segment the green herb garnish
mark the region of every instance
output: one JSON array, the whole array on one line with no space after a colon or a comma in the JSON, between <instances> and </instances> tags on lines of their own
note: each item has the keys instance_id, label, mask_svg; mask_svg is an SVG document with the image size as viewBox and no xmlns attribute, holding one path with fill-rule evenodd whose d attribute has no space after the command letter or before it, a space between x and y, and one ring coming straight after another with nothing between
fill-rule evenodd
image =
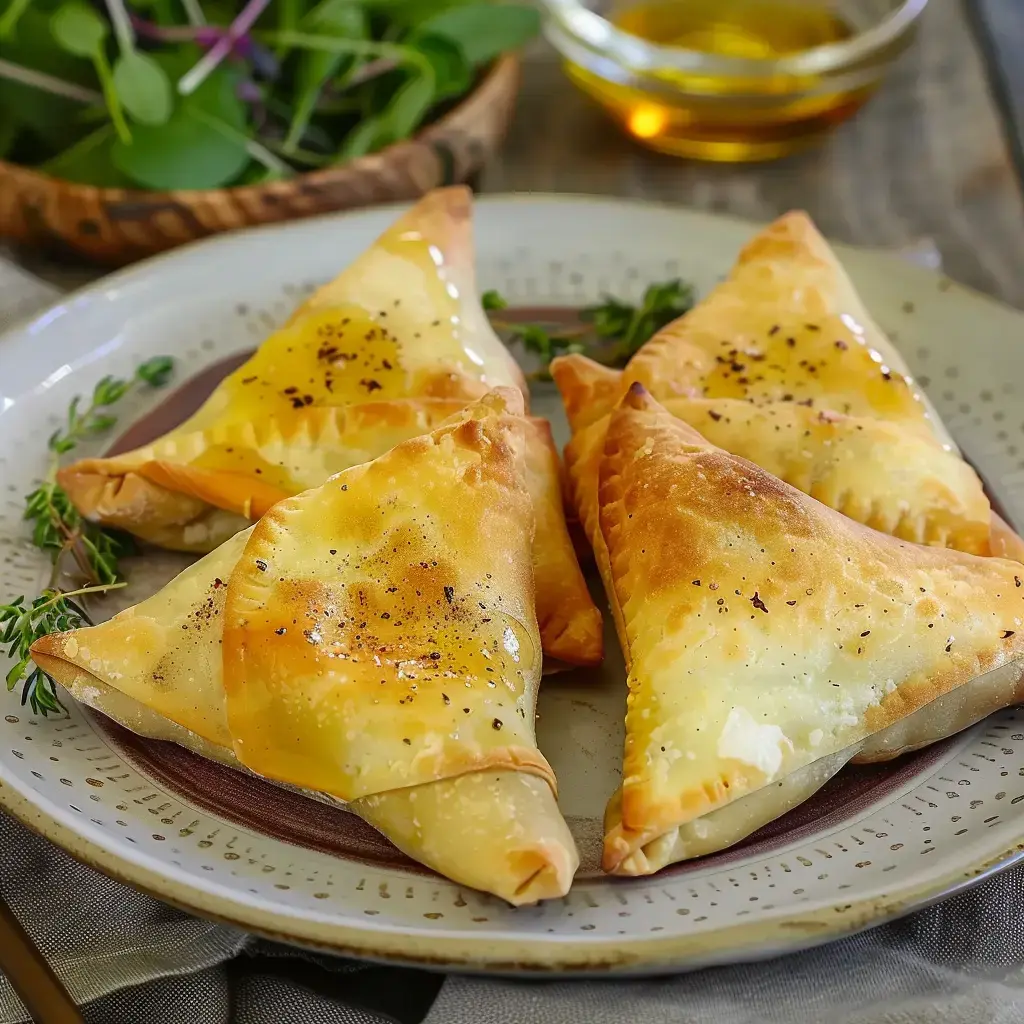
<instances>
[{"instance_id":1,"label":"green herb garnish","mask_svg":"<svg viewBox=\"0 0 1024 1024\"><path fill-rule=\"evenodd\" d=\"M608 296L603 303L582 310L582 319L592 324L595 333L600 338L617 342L615 361L625 362L657 332L692 308L695 300L693 285L678 279L652 284L645 291L639 306L635 307Z\"/></svg>"},{"instance_id":2,"label":"green herb garnish","mask_svg":"<svg viewBox=\"0 0 1024 1024\"><path fill-rule=\"evenodd\" d=\"M678 279L648 285L638 306L607 295L600 304L585 308L580 313L581 325L549 328L541 324L518 323L503 319L499 313L509 305L502 295L493 289L482 294L481 302L494 327L510 345L519 345L538 356L541 366L537 376L546 378L548 365L556 356L578 352L587 352L605 365L622 366L659 330L691 309L695 299L693 285Z\"/></svg>"},{"instance_id":3,"label":"green herb garnish","mask_svg":"<svg viewBox=\"0 0 1024 1024\"><path fill-rule=\"evenodd\" d=\"M39 168L52 175L88 185L158 189L201 189L287 178L300 171L331 166L407 138L471 90L482 72L500 55L523 46L539 29L539 13L531 5L483 0L105 0L101 5L80 0L0 0L0 158Z\"/></svg>"},{"instance_id":4,"label":"green herb garnish","mask_svg":"<svg viewBox=\"0 0 1024 1024\"><path fill-rule=\"evenodd\" d=\"M118 558L133 549L129 537L104 529L82 518L57 480L61 457L84 440L109 430L118 421L109 409L137 386L161 387L168 382L174 363L169 357L156 357L140 365L130 380L106 376L96 384L88 405L83 408L81 395L70 403L65 424L49 438L50 463L43 483L26 498L25 518L32 522L32 538L34 545L50 554L53 566L47 590L31 601L23 595L0 607L0 644L9 644L7 656L15 662L5 677L9 692L22 682L22 704L29 704L34 713L45 715L65 710L56 694L55 683L39 667L30 667L30 647L35 640L47 634L92 624L80 603L73 600L124 586L118 579ZM86 585L67 592L57 584L69 566L74 575Z\"/></svg>"},{"instance_id":5,"label":"green herb garnish","mask_svg":"<svg viewBox=\"0 0 1024 1024\"><path fill-rule=\"evenodd\" d=\"M118 421L108 410L135 387L143 384L160 388L169 378L174 363L167 357L156 357L139 366L130 381L106 376L95 385L89 405L83 409L81 396L76 397L69 406L65 426L59 429L49 438L50 464L42 484L26 498L25 518L33 523L33 544L50 553L53 564L50 586L55 587L63 570L66 555L74 561L79 576L93 585L110 584L116 580L118 557L131 551L131 541L123 535L105 530L82 518L57 480L60 458L85 439L107 431Z\"/></svg>"},{"instance_id":6,"label":"green herb garnish","mask_svg":"<svg viewBox=\"0 0 1024 1024\"><path fill-rule=\"evenodd\" d=\"M0 625L3 629L0 644L8 644L7 657L15 662L6 675L7 690L11 691L22 682L22 706L29 704L33 713L45 716L50 713L67 712L56 693L54 681L40 668L31 664L30 648L37 639L48 634L78 628L92 623L84 609L73 599L95 593L101 593L124 586L123 581L66 592L49 588L31 602L20 596L7 605L0 605Z\"/></svg>"}]
</instances>

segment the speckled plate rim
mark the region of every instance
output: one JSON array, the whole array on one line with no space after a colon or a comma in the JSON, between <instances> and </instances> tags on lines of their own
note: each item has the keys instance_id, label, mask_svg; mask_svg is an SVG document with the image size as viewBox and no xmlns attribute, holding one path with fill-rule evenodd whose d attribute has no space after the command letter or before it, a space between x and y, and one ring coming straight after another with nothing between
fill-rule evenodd
<instances>
[{"instance_id":1,"label":"speckled plate rim","mask_svg":"<svg viewBox=\"0 0 1024 1024\"><path fill-rule=\"evenodd\" d=\"M70 816L18 786L0 765L0 807L87 865L191 913L285 942L343 955L442 970L546 976L553 974L657 974L767 958L816 946L889 921L963 891L1024 860L1024 827L1013 834L1013 842L968 864L959 865L920 884L899 886L895 892L755 922L727 926L698 934L627 940L550 937L532 934L519 938L444 934L413 929L347 925L331 915L308 912L293 915L223 895L170 864L155 872L129 849L108 847L79 834ZM187 260L193 252L236 243L239 235L286 234L296 224L275 224L205 240L151 258L65 296L51 308L0 336L0 354L11 345L30 345L32 324L44 324L57 308L79 299L100 298L114 286L134 283L155 273L165 261ZM687 210L665 204L591 196L536 194L478 197L477 208L510 203L595 205L660 210L711 232L720 224L753 232L758 225L744 219ZM1024 316L1002 302L926 270L911 266L892 254L835 245L839 257L886 262L905 277L915 277L961 295L1024 336ZM360 217L364 210L315 219L335 221ZM372 208L378 213L399 211L408 203Z\"/></svg>"},{"instance_id":2,"label":"speckled plate rim","mask_svg":"<svg viewBox=\"0 0 1024 1024\"><path fill-rule=\"evenodd\" d=\"M806 950L875 927L963 892L1024 860L1024 836L1012 847L969 868L952 871L928 884L906 889L893 896L871 898L765 922L736 925L696 935L651 939L631 939L627 945L612 939L550 940L534 935L521 939L441 936L403 931L372 931L339 923L336 919L316 920L308 914L291 917L202 890L184 874L168 867L164 875L89 840L43 811L22 794L0 781L0 805L36 833L55 843L82 863L196 916L238 927L270 939L333 954L449 972L542 977L561 974L605 977L609 974L643 976L677 973L713 966L755 961ZM547 960L537 954L538 944L549 945L556 954Z\"/></svg>"}]
</instances>

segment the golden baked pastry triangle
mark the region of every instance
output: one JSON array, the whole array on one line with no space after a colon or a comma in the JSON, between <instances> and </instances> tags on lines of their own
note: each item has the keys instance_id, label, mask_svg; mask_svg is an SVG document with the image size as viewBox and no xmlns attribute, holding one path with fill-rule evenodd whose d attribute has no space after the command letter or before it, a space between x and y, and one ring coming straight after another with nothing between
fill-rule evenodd
<instances>
[{"instance_id":1,"label":"golden baked pastry triangle","mask_svg":"<svg viewBox=\"0 0 1024 1024\"><path fill-rule=\"evenodd\" d=\"M187 569L157 595L100 625L44 638L32 646L35 661L75 696L141 733L166 738L274 780L345 801L410 855L455 880L520 903L565 894L577 863L574 845L556 805L553 772L535 743L534 712L541 665L530 551L534 524L521 444L514 438L527 422L492 399L490 410L400 444L387 454L274 506L260 522Z\"/></svg>"},{"instance_id":2,"label":"golden baked pastry triangle","mask_svg":"<svg viewBox=\"0 0 1024 1024\"><path fill-rule=\"evenodd\" d=\"M956 453L929 434L905 430L900 423L863 416L846 415L791 402L758 403L739 399L670 396L662 401L666 410L697 429L710 443L755 462L765 470L855 520L900 538L982 554L1007 554L1010 548L994 549L991 507L976 472ZM570 479L579 475L574 465L578 453L595 443L607 425L607 411L616 400L622 376L579 355L557 359L552 368L571 422L578 426L566 454ZM587 519L581 507L577 507L581 520Z\"/></svg>"},{"instance_id":3,"label":"golden baked pastry triangle","mask_svg":"<svg viewBox=\"0 0 1024 1024\"><path fill-rule=\"evenodd\" d=\"M320 484L331 475L381 455L400 442L435 428L495 384L516 387L527 401L527 389L517 364L492 330L477 298L471 230L471 201L468 189L457 187L433 192L395 223L354 263L305 302L287 324L265 341L253 357L226 378L193 417L153 443L114 457L79 460L59 472L60 482L84 517L128 532L158 546L199 553L211 550L285 498ZM534 421L524 434L528 450L528 476L541 520L535 543L542 637L552 664L594 665L601 660L601 624L573 552L562 513L559 461L544 427Z\"/></svg>"},{"instance_id":4,"label":"golden baked pastry triangle","mask_svg":"<svg viewBox=\"0 0 1024 1024\"><path fill-rule=\"evenodd\" d=\"M286 325L267 338L249 360L226 377L194 415L151 445L108 459L84 459L63 469L59 480L83 516L170 547L206 552L279 498L323 481L329 474L386 451L384 446L435 426L455 409L495 386L512 385L527 393L519 367L491 329L475 292L469 191L460 187L434 191L393 224L364 254L302 304ZM395 400L427 403L388 413L381 403ZM325 411L370 403L366 416Z\"/></svg>"},{"instance_id":5,"label":"golden baked pastry triangle","mask_svg":"<svg viewBox=\"0 0 1024 1024\"><path fill-rule=\"evenodd\" d=\"M769 401L802 402L837 413L889 420L924 434L933 433L950 446L954 443L911 378L904 360L869 314L837 257L806 214L792 211L761 231L743 248L729 276L689 312L662 330L633 357L624 373L624 387L638 381L659 400L670 396L743 399L761 403Z\"/></svg>"},{"instance_id":6,"label":"golden baked pastry triangle","mask_svg":"<svg viewBox=\"0 0 1024 1024\"><path fill-rule=\"evenodd\" d=\"M848 519L752 464L715 447L634 384L612 414L599 463L598 511L605 581L616 615L629 673L623 784L606 815L605 869L620 874L648 874L670 863L729 846L806 798L848 761L886 759L946 737L1024 696L1024 587L1019 563L906 543Z\"/></svg>"},{"instance_id":7,"label":"golden baked pastry triangle","mask_svg":"<svg viewBox=\"0 0 1024 1024\"><path fill-rule=\"evenodd\" d=\"M555 360L551 367L575 432L601 419L631 384L637 382L715 444L752 461L846 515L903 539L981 554L1021 554L1024 544L994 518L978 475L963 459L934 409L909 376L905 362L865 308L845 270L805 213L789 213L755 236L742 251L728 278L713 289L694 309L659 332L632 359L623 372L608 370L577 354Z\"/></svg>"}]
</instances>

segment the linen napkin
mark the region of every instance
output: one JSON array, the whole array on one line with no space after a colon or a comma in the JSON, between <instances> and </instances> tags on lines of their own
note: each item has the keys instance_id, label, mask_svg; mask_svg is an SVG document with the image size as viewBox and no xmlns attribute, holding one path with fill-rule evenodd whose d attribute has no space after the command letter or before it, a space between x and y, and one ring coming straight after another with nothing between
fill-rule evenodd
<instances>
[{"instance_id":1,"label":"linen napkin","mask_svg":"<svg viewBox=\"0 0 1024 1024\"><path fill-rule=\"evenodd\" d=\"M375 966L306 953L187 915L91 870L0 812L0 892L83 1009L88 1024L389 1024L476 1024L956 1024L1021 1024L1024 1012L1024 868L1007 872L975 889L908 918L815 950L763 962L648 980L526 982L451 976L445 979L418 970ZM0 256L0 331L48 301L58 292ZM0 1024L19 1024L29 1018L8 980L0 977ZM926 242L906 252L914 261L937 267L937 250Z\"/></svg>"}]
</instances>

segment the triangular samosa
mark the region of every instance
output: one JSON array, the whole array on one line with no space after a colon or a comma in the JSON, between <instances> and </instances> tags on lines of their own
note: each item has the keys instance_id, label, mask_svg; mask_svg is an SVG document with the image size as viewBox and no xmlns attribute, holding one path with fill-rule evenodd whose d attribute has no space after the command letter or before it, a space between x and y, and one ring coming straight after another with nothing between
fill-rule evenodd
<instances>
[{"instance_id":1,"label":"triangular samosa","mask_svg":"<svg viewBox=\"0 0 1024 1024\"><path fill-rule=\"evenodd\" d=\"M713 443L748 459L848 516L904 539L982 554L1011 555L1021 545L993 516L978 475L961 459L956 446L889 339L872 320L837 257L804 213L789 213L761 232L743 249L730 275L686 315L665 327L634 356L623 372L611 371L577 355L557 359L551 366L575 431L598 421L633 382L639 382L672 412L702 432Z\"/></svg>"},{"instance_id":2,"label":"triangular samosa","mask_svg":"<svg viewBox=\"0 0 1024 1024\"><path fill-rule=\"evenodd\" d=\"M758 403L732 398L675 397L663 399L666 410L697 429L710 443L755 462L765 470L850 517L879 530L905 539L982 554L1003 553L995 550L990 505L977 474L960 456L930 435L905 430L898 423L862 416L851 416L789 402ZM560 358L552 368L571 421L578 426L566 454L570 483L578 475L573 464L577 454L599 441L608 424L607 408L616 400L607 396L608 375L615 373L579 355Z\"/></svg>"},{"instance_id":3,"label":"triangular samosa","mask_svg":"<svg viewBox=\"0 0 1024 1024\"><path fill-rule=\"evenodd\" d=\"M434 428L494 385L516 386L528 402L526 386L517 364L490 327L476 293L469 190L459 186L431 193L398 221L336 279L319 290L249 360L223 380L203 406L184 423L151 444L117 456L80 460L60 471L59 480L83 516L169 549L206 553L261 516L278 501L320 484L333 474L379 456L398 443ZM528 431L530 489L543 511L536 541L539 612L545 652L557 663L591 665L601 661L601 625L573 551L561 509L560 464L550 439L540 427Z\"/></svg>"},{"instance_id":4,"label":"triangular samosa","mask_svg":"<svg viewBox=\"0 0 1024 1024\"><path fill-rule=\"evenodd\" d=\"M528 423L492 396L487 409L399 445L383 456L274 506L257 524L194 564L155 596L99 625L43 638L32 647L35 661L76 697L138 732L169 740L272 779L344 801L411 856L459 882L492 892L515 904L565 894L577 864L575 847L556 805L554 773L535 744L534 717L541 662L532 570L533 504L525 482L523 431ZM517 391L504 392L511 410L522 407Z\"/></svg>"},{"instance_id":5,"label":"triangular samosa","mask_svg":"<svg viewBox=\"0 0 1024 1024\"><path fill-rule=\"evenodd\" d=\"M605 577L630 672L622 789L607 810L604 867L618 874L648 874L670 863L727 847L812 794L848 760L880 761L937 741L1024 697L1024 585L1020 563L904 542L854 522L744 460L715 447L634 385L613 413L599 461L598 515Z\"/></svg>"},{"instance_id":6,"label":"triangular samosa","mask_svg":"<svg viewBox=\"0 0 1024 1024\"><path fill-rule=\"evenodd\" d=\"M152 444L115 457L80 460L61 470L59 480L83 516L176 549L205 553L259 514L272 491L278 499L323 482L329 474L384 452L389 445L416 435L495 386L517 386L528 402L526 385L517 364L493 331L479 303L475 285L470 196L464 187L432 192L394 224L340 275L306 300L284 326L266 339L250 359L226 377L194 415ZM372 403L364 417L324 411ZM426 402L426 407L406 405L390 416L384 403L396 400Z\"/></svg>"}]
</instances>

